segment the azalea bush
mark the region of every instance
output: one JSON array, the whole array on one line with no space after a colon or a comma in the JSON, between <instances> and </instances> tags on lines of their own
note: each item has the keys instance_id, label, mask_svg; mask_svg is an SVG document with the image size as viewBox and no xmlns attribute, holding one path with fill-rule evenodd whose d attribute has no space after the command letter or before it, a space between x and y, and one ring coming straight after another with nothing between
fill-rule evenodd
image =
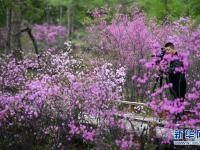
<instances>
[{"instance_id":1,"label":"azalea bush","mask_svg":"<svg viewBox=\"0 0 200 150\"><path fill-rule=\"evenodd\" d=\"M34 34L35 39L39 42L42 47L43 48L47 49L49 48L54 49L60 46L66 39L67 32L66 27L65 27L61 25L57 25L41 24L37 24L33 26Z\"/></svg>"},{"instance_id":2,"label":"azalea bush","mask_svg":"<svg viewBox=\"0 0 200 150\"><path fill-rule=\"evenodd\" d=\"M40 58L27 58L21 61L18 61L11 57L2 58L1 77L1 82L0 103L1 113L0 111L1 140L0 144L3 149L13 149L11 148L24 149L38 148L49 149L62 149L83 147L87 149L92 148L108 149L117 148L122 149L139 148L138 142L134 142L135 135L129 132L126 126L126 118L123 117L123 112L120 111L114 101L124 100L122 95L126 72L126 67L122 66L115 68L111 63L106 63L99 66L95 65L89 69L84 65L83 61L72 56L71 49L69 46L66 51L61 53L52 53L48 51L43 53ZM14 91L9 89L16 89Z\"/></svg>"},{"instance_id":3,"label":"azalea bush","mask_svg":"<svg viewBox=\"0 0 200 150\"><path fill-rule=\"evenodd\" d=\"M145 14L135 9L131 15L116 14L111 24L104 19L100 14L95 19L97 23L89 28L88 26L89 38L93 47L99 47L98 51L108 55L114 53L118 56L113 61L117 64L123 64L127 67L127 71L124 94L126 99L133 101L148 102L146 106L150 108L154 111L153 115L157 117L162 118L166 121L165 126L168 130L162 135L168 135L162 141L169 143L173 138L170 129L185 128L191 127L192 128L199 128L199 118L198 114L199 110L199 92L197 87L199 82L199 50L200 52L199 43L199 27L193 28L191 18L185 17L173 22L169 21L163 22L163 24L157 24L155 20L151 19L147 19ZM172 85L165 80L168 76L168 64L174 59L180 59L183 63L184 67L180 68L176 68L175 72L182 72L186 74L187 84L187 92L185 100L178 99L174 99L169 92ZM168 41L174 43L176 51L178 52L178 56L176 58L166 54L161 61L160 55L161 49ZM162 72L164 78L162 86L159 88L159 81L156 80L160 73ZM176 117L181 114L181 119L177 122ZM155 82L158 82L156 88L154 89ZM187 113L183 114L184 109Z\"/></svg>"}]
</instances>

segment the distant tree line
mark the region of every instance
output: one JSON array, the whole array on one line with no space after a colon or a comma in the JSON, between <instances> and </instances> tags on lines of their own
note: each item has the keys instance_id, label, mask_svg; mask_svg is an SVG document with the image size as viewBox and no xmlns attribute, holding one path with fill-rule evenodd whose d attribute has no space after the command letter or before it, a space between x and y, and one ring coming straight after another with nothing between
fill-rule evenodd
<instances>
[{"instance_id":1,"label":"distant tree line","mask_svg":"<svg viewBox=\"0 0 200 150\"><path fill-rule=\"evenodd\" d=\"M112 20L112 11L119 11L119 9L117 10L116 4L121 4L120 10L122 13L127 12L127 10L131 13L129 8L132 6L136 6L147 12L148 16L157 18L158 21L162 21L166 19L176 20L182 16L189 16L197 21L197 25L200 21L200 1L198 0L138 0L89 0L85 1L81 0L0 0L0 37L1 35L0 44L0 51L7 54L11 53L11 50L15 50L22 51L22 45L20 40L22 33L27 32L35 48L37 44L32 35L32 29L31 25L36 24L48 23L49 24L58 24L66 26L67 30L67 38L73 38L73 34L75 30L84 30L84 25L86 25L92 18L89 11L97 7L100 8L107 7L111 8L110 15ZM34 50L37 51L37 48Z\"/></svg>"}]
</instances>

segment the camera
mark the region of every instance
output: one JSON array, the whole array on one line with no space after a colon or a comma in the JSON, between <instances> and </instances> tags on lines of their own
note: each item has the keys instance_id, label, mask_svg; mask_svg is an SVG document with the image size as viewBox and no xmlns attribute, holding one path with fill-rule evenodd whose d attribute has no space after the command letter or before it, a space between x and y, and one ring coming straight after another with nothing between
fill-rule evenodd
<instances>
[{"instance_id":1,"label":"camera","mask_svg":"<svg viewBox=\"0 0 200 150\"><path fill-rule=\"evenodd\" d=\"M166 53L166 52L165 48L161 48L161 51L159 57L163 58L163 57Z\"/></svg>"},{"instance_id":2,"label":"camera","mask_svg":"<svg viewBox=\"0 0 200 150\"><path fill-rule=\"evenodd\" d=\"M162 60L163 56L167 53L166 52L165 48L161 48L160 54L158 55L152 55L152 57L160 57Z\"/></svg>"}]
</instances>

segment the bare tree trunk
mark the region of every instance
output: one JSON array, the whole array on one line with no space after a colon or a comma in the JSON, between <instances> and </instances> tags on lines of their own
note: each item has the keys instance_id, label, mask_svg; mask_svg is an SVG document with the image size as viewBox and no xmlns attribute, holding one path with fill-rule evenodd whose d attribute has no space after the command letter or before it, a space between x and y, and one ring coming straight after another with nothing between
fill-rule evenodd
<instances>
[{"instance_id":1,"label":"bare tree trunk","mask_svg":"<svg viewBox=\"0 0 200 150\"><path fill-rule=\"evenodd\" d=\"M68 7L67 16L68 14L68 24L67 28L68 32L68 40L70 40L73 32L74 30L74 22L75 12L73 4L69 4Z\"/></svg>"},{"instance_id":2,"label":"bare tree trunk","mask_svg":"<svg viewBox=\"0 0 200 150\"><path fill-rule=\"evenodd\" d=\"M46 20L49 25L50 23L50 17L49 10L49 8L50 10L49 5L47 5L46 10Z\"/></svg>"},{"instance_id":3,"label":"bare tree trunk","mask_svg":"<svg viewBox=\"0 0 200 150\"><path fill-rule=\"evenodd\" d=\"M187 16L190 16L190 11L189 4L189 0L186 0L187 10Z\"/></svg>"},{"instance_id":4,"label":"bare tree trunk","mask_svg":"<svg viewBox=\"0 0 200 150\"><path fill-rule=\"evenodd\" d=\"M7 18L6 16L7 20L7 34L6 49L6 54L9 54L11 51L11 31L12 27L11 29L12 25L12 9L10 8L8 9L7 10Z\"/></svg>"},{"instance_id":5,"label":"bare tree trunk","mask_svg":"<svg viewBox=\"0 0 200 150\"><path fill-rule=\"evenodd\" d=\"M30 27L26 27L26 28L22 30L18 33L19 35L23 33L23 32L27 32L31 40L34 47L35 52L38 56L39 55L38 46L37 48L37 43L32 33L32 31Z\"/></svg>"},{"instance_id":6,"label":"bare tree trunk","mask_svg":"<svg viewBox=\"0 0 200 150\"><path fill-rule=\"evenodd\" d=\"M22 57L22 48L20 39L20 35L17 33L19 33L21 29L22 17L20 8L21 4L21 0L16 0L16 7L13 11L12 22L12 44L14 44L10 47L12 48L16 51L13 53L17 56L15 57L21 59Z\"/></svg>"},{"instance_id":7,"label":"bare tree trunk","mask_svg":"<svg viewBox=\"0 0 200 150\"><path fill-rule=\"evenodd\" d=\"M74 8L72 8L71 13L72 13L71 16L71 35L74 31L74 22L75 12Z\"/></svg>"},{"instance_id":8,"label":"bare tree trunk","mask_svg":"<svg viewBox=\"0 0 200 150\"><path fill-rule=\"evenodd\" d=\"M167 16L169 12L168 5L168 0L164 0L165 15Z\"/></svg>"},{"instance_id":9,"label":"bare tree trunk","mask_svg":"<svg viewBox=\"0 0 200 150\"><path fill-rule=\"evenodd\" d=\"M39 55L39 53L36 40L35 39L30 28L28 28L28 34L30 38L32 41L35 51L36 54Z\"/></svg>"},{"instance_id":10,"label":"bare tree trunk","mask_svg":"<svg viewBox=\"0 0 200 150\"><path fill-rule=\"evenodd\" d=\"M60 26L62 22L63 10L63 6L61 4L60 9L60 15L59 20Z\"/></svg>"},{"instance_id":11,"label":"bare tree trunk","mask_svg":"<svg viewBox=\"0 0 200 150\"><path fill-rule=\"evenodd\" d=\"M71 5L69 4L67 12L68 19L67 17L68 21L67 23L68 37L67 35L68 41L70 39L71 35Z\"/></svg>"}]
</instances>

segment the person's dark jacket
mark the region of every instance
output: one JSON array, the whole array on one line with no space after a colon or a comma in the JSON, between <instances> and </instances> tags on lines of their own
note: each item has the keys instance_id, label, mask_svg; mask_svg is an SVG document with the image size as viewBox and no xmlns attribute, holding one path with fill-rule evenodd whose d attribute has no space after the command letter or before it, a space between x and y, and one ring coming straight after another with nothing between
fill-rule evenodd
<instances>
[{"instance_id":1,"label":"person's dark jacket","mask_svg":"<svg viewBox=\"0 0 200 150\"><path fill-rule=\"evenodd\" d=\"M185 73L183 72L176 72L175 69L177 68L184 67L183 62L178 59L171 61L170 64L169 69L169 73L168 71L169 75L168 77L170 84L171 82L173 86L172 87L170 91L171 91L171 93L174 97L175 98L185 98L187 84L186 83Z\"/></svg>"}]
</instances>

